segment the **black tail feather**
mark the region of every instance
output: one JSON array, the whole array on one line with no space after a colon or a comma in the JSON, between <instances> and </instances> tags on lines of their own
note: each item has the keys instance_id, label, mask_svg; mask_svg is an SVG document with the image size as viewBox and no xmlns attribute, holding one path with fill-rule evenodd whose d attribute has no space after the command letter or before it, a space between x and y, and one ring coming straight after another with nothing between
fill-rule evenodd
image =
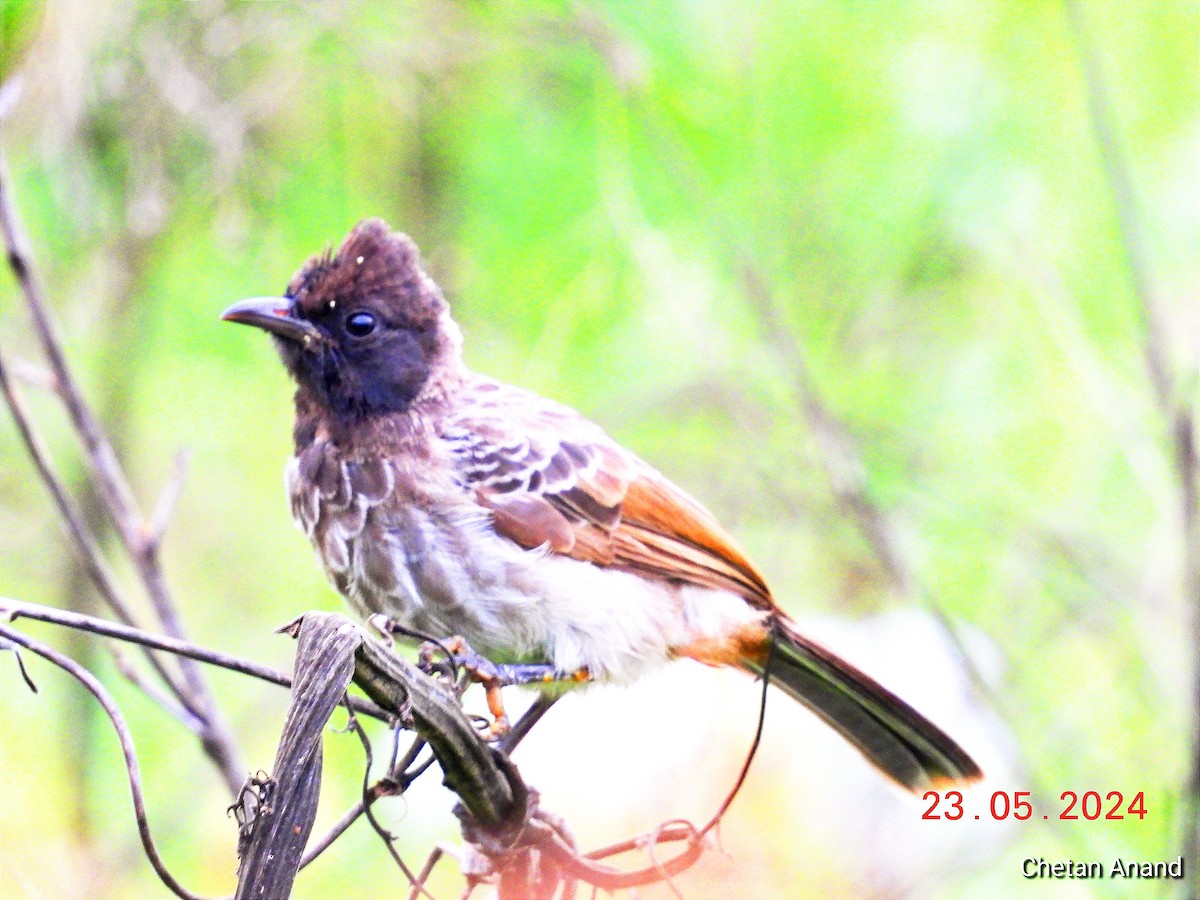
<instances>
[{"instance_id":1,"label":"black tail feather","mask_svg":"<svg viewBox=\"0 0 1200 900\"><path fill-rule=\"evenodd\" d=\"M877 768L910 791L917 792L951 783L975 781L983 775L978 766L956 742L904 701L852 665L798 633L792 622L781 617L776 621L774 649L771 654L769 678L792 697L807 706L854 745Z\"/></svg>"}]
</instances>

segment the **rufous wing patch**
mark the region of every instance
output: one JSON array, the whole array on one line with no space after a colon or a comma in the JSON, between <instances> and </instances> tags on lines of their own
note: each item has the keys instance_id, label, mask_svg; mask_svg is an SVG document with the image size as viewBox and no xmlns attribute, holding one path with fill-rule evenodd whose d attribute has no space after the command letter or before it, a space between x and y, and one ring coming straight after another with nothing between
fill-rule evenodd
<instances>
[{"instance_id":1,"label":"rufous wing patch","mask_svg":"<svg viewBox=\"0 0 1200 900\"><path fill-rule=\"evenodd\" d=\"M760 573L710 513L680 489L655 472L644 475L630 484L621 507L622 523L636 532L633 537L645 544L652 556L658 552L685 562L689 571L705 573L705 583L711 578L721 583L720 585L748 598L762 601L772 607L769 589Z\"/></svg>"},{"instance_id":2,"label":"rufous wing patch","mask_svg":"<svg viewBox=\"0 0 1200 900\"><path fill-rule=\"evenodd\" d=\"M575 530L575 543L569 554L572 558L604 567L615 566L617 558L614 538L612 534L602 529L586 523L579 523L574 526Z\"/></svg>"},{"instance_id":3,"label":"rufous wing patch","mask_svg":"<svg viewBox=\"0 0 1200 900\"><path fill-rule=\"evenodd\" d=\"M661 534L632 523L624 523L612 537L614 565L665 579L734 592L761 605L767 604L759 590L738 569L708 550L695 547L672 536Z\"/></svg>"},{"instance_id":4,"label":"rufous wing patch","mask_svg":"<svg viewBox=\"0 0 1200 900\"><path fill-rule=\"evenodd\" d=\"M443 429L442 437L457 463L459 477L474 490L479 503L493 511L496 531L525 548L541 547L597 565L617 567L653 578L733 591L764 610L774 609L765 580L705 508L575 412L523 391L477 378L464 394L460 413Z\"/></svg>"}]
</instances>

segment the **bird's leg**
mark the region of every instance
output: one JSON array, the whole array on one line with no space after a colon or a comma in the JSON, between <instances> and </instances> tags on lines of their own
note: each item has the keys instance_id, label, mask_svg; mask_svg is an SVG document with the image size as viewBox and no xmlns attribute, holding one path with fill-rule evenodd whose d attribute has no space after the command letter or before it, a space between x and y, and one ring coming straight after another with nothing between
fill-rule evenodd
<instances>
[{"instance_id":1,"label":"bird's leg","mask_svg":"<svg viewBox=\"0 0 1200 900\"><path fill-rule=\"evenodd\" d=\"M454 636L443 642L443 648L451 654L451 664L456 668L462 668L470 680L483 685L488 708L492 716L492 722L484 729L483 736L485 740L494 741L503 737L510 729L510 721L505 711L501 691L505 682L499 666L474 651L462 636ZM422 649L422 658L430 645L426 644Z\"/></svg>"},{"instance_id":2,"label":"bird's leg","mask_svg":"<svg viewBox=\"0 0 1200 900\"><path fill-rule=\"evenodd\" d=\"M428 671L437 668L434 658L438 651L449 651L452 665L462 668L471 680L484 686L486 699L493 721L486 729L484 735L488 740L498 740L509 732L511 725L503 704L501 688L514 685L551 684L561 682L583 683L592 679L587 669L581 669L571 673L561 673L550 663L494 663L474 651L462 636L454 636L439 644L427 643L420 648L420 665Z\"/></svg>"}]
</instances>

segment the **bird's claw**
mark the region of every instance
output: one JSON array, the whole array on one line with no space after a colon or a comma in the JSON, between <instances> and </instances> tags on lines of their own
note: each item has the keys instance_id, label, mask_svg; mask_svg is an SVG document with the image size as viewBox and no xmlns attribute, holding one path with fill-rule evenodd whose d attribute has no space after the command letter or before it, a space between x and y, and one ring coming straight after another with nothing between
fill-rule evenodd
<instances>
[{"instance_id":1,"label":"bird's claw","mask_svg":"<svg viewBox=\"0 0 1200 900\"><path fill-rule=\"evenodd\" d=\"M366 620L366 625L377 633L389 648L394 646L394 641L393 636L397 631L397 624L395 620L382 613L375 613L368 616Z\"/></svg>"},{"instance_id":2,"label":"bird's claw","mask_svg":"<svg viewBox=\"0 0 1200 900\"><path fill-rule=\"evenodd\" d=\"M510 721L505 711L500 690L506 683L500 668L494 663L474 651L462 636L454 636L441 643L427 642L421 645L418 652L418 663L423 670L431 674L440 673L453 679L459 669L465 672L470 681L484 686L489 710L493 717L492 721L481 729L481 736L487 741L498 741L511 729Z\"/></svg>"}]
</instances>

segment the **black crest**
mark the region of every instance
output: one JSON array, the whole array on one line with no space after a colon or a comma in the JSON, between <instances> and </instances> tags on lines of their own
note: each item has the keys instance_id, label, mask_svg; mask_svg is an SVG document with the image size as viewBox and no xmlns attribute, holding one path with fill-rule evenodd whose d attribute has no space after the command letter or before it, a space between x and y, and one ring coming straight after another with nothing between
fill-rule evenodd
<instances>
[{"instance_id":1,"label":"black crest","mask_svg":"<svg viewBox=\"0 0 1200 900\"><path fill-rule=\"evenodd\" d=\"M291 316L315 326L318 339L307 342L277 339L284 362L303 390L310 392L316 404L340 421L407 410L418 399L440 367L452 364L458 349L445 300L436 284L422 270L416 244L404 234L394 232L380 219L366 219L354 227L337 251L312 258L293 278L287 290Z\"/></svg>"}]
</instances>

